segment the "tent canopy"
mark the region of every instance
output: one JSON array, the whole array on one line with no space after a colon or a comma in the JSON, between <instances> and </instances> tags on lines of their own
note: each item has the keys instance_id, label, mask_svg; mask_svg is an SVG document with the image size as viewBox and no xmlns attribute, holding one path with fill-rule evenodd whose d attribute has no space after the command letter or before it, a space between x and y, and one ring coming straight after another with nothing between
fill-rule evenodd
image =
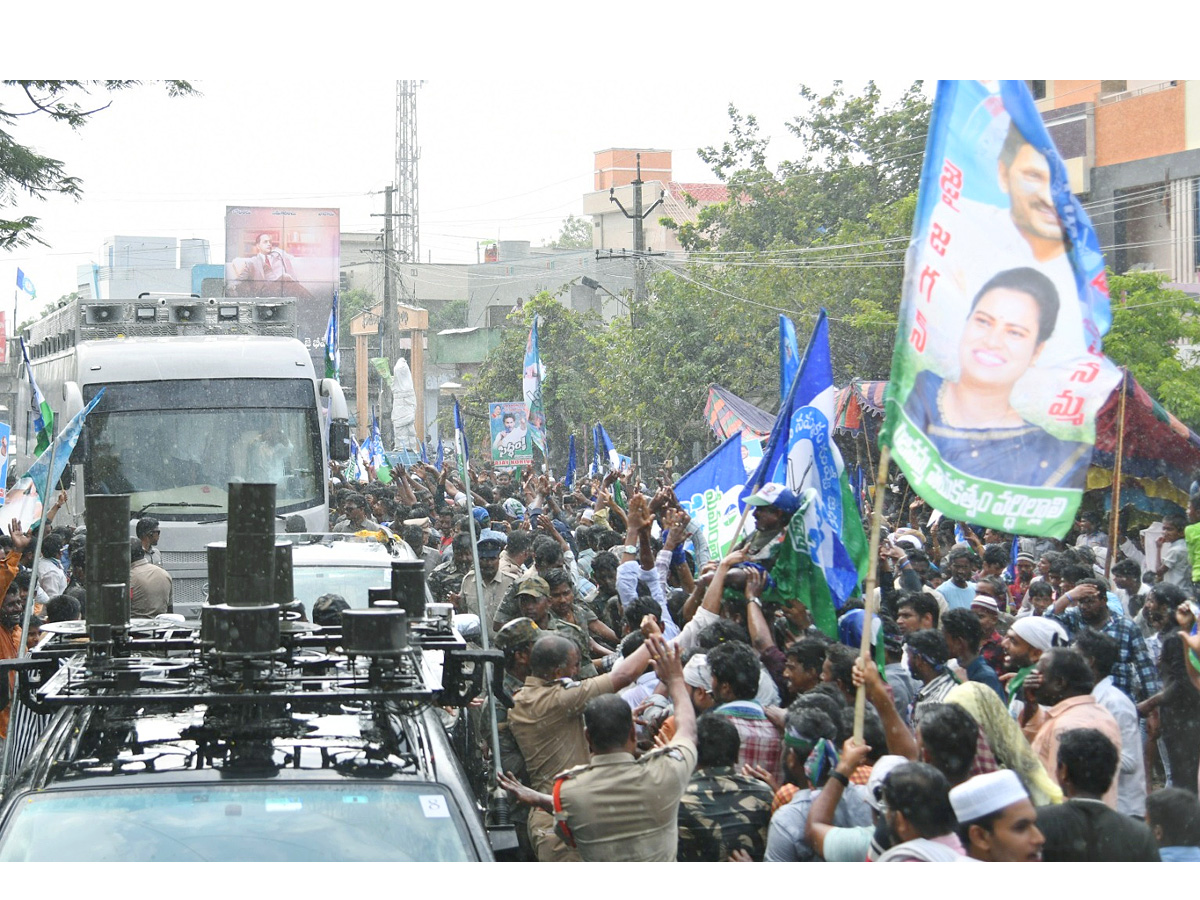
<instances>
[{"instance_id":1,"label":"tent canopy","mask_svg":"<svg viewBox=\"0 0 1200 900\"><path fill-rule=\"evenodd\" d=\"M1200 475L1200 437L1154 399L1131 375L1125 381L1126 403L1122 471L1125 478L1136 480L1147 495L1185 506L1191 485ZM835 432L858 435L866 430L869 441L876 434L883 415L887 381L854 381L837 391ZM711 384L705 415L716 436L722 440L738 430L766 438L773 425L775 416L738 397L726 389ZM1088 488L1095 489L1110 485L1117 443L1119 389L1114 391L1100 411L1097 421L1097 433Z\"/></svg>"}]
</instances>

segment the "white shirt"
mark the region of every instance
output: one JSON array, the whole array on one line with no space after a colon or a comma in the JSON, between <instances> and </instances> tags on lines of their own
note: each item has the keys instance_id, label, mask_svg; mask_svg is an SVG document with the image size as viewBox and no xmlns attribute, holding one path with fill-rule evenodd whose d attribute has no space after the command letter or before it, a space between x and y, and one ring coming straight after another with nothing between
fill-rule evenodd
<instances>
[{"instance_id":1,"label":"white shirt","mask_svg":"<svg viewBox=\"0 0 1200 900\"><path fill-rule=\"evenodd\" d=\"M1117 810L1123 814L1133 816L1144 816L1146 811L1146 786L1141 734L1137 710L1132 700L1123 692L1114 686L1110 675L1097 683L1093 689L1092 695L1096 702L1110 712L1117 721L1121 734L1121 749L1118 785Z\"/></svg>"}]
</instances>

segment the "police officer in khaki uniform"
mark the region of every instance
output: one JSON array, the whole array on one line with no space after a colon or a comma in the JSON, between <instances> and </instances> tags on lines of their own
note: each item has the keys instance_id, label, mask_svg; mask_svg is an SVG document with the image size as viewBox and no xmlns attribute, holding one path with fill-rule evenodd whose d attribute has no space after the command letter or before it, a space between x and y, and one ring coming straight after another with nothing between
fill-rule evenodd
<instances>
[{"instance_id":1,"label":"police officer in khaki uniform","mask_svg":"<svg viewBox=\"0 0 1200 900\"><path fill-rule=\"evenodd\" d=\"M563 773L554 782L550 791L526 788L507 776L500 782L518 801L532 805L531 821L552 814L561 837L586 861L675 861L678 836L677 820L679 804L696 764L696 721L684 679L679 647L669 647L655 634L638 652L649 649L661 680L666 683L676 711L676 734L670 745L635 758L636 736L631 708L619 697L602 695L589 700L585 706L586 737L591 751L591 763Z\"/></svg>"},{"instance_id":2,"label":"police officer in khaki uniform","mask_svg":"<svg viewBox=\"0 0 1200 900\"><path fill-rule=\"evenodd\" d=\"M471 569L462 579L459 592L462 604L469 610L479 612L481 626L491 627L495 614L512 583L512 578L499 572L499 557L507 542L506 535L486 528L479 535L477 546L485 610L479 611L475 572ZM495 633L494 627L491 634Z\"/></svg>"},{"instance_id":3,"label":"police officer in khaki uniform","mask_svg":"<svg viewBox=\"0 0 1200 900\"><path fill-rule=\"evenodd\" d=\"M650 643L645 644L630 656L619 661L610 673L578 682L580 653L576 643L558 634L548 634L538 639L530 655L530 672L507 717L508 726L524 757L533 793L549 795L555 776L563 770L588 762L588 750L582 715L585 705L594 697L613 693L630 684L643 673L650 659ZM566 845L555 833L553 818L547 807L537 805L529 816L529 835L539 861L579 860L579 853ZM511 783L521 785L514 778Z\"/></svg>"}]
</instances>

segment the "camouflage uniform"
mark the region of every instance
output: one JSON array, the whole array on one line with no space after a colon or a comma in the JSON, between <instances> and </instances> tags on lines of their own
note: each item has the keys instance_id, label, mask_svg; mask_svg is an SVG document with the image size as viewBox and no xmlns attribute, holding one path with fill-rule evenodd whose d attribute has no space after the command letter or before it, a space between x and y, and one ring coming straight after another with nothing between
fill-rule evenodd
<instances>
[{"instance_id":1,"label":"camouflage uniform","mask_svg":"<svg viewBox=\"0 0 1200 900\"><path fill-rule=\"evenodd\" d=\"M733 849L746 850L755 861L761 861L764 855L772 800L771 790L765 783L755 778L739 774L732 765L702 768L693 774L680 803L678 819L678 861L727 861Z\"/></svg>"},{"instance_id":2,"label":"camouflage uniform","mask_svg":"<svg viewBox=\"0 0 1200 900\"><path fill-rule=\"evenodd\" d=\"M547 614L548 621L545 630L558 633L574 642L579 650L580 656L580 679L592 678L599 674L592 661L592 657L589 638L586 632L578 626L559 618L551 612Z\"/></svg>"},{"instance_id":3,"label":"camouflage uniform","mask_svg":"<svg viewBox=\"0 0 1200 900\"><path fill-rule=\"evenodd\" d=\"M428 585L435 602L443 603L450 602L448 598L450 593L460 593L463 579L470 569L459 569L452 558L437 565L428 577Z\"/></svg>"}]
</instances>

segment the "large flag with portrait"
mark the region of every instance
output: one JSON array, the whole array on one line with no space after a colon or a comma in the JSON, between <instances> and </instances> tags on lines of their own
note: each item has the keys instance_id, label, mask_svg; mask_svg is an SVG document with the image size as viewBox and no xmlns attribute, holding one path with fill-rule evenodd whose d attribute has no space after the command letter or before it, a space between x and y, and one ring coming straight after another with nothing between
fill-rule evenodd
<instances>
[{"instance_id":1,"label":"large flag with portrait","mask_svg":"<svg viewBox=\"0 0 1200 900\"><path fill-rule=\"evenodd\" d=\"M1095 437L1095 417L1121 375L1102 352L1101 340L1111 323L1103 256L1087 215L1070 190L1068 174L1023 81L941 81L938 86L927 142L913 236L908 250L902 302L881 444L888 446L916 492L933 507L952 518L1028 535L1062 536L1069 529L1082 496Z\"/></svg>"}]
</instances>

